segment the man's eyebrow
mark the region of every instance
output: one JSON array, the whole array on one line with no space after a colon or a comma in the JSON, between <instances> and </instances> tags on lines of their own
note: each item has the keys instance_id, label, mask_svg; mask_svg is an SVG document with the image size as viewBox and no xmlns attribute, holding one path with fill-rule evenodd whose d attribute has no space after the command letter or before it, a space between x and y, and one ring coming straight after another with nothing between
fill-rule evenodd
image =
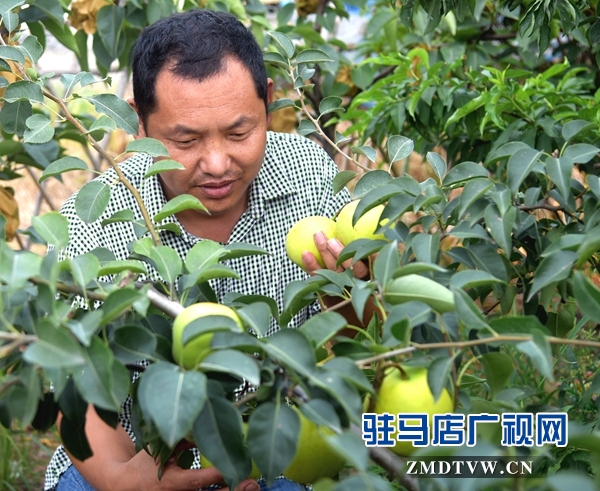
<instances>
[{"instance_id":1,"label":"man's eyebrow","mask_svg":"<svg viewBox=\"0 0 600 491\"><path fill-rule=\"evenodd\" d=\"M172 134L181 135L185 135L198 134L203 132L202 130L184 125L180 124L176 124L171 131ZM242 115L236 120L228 126L224 128L226 132L227 131L234 130L254 121L254 118L244 115Z\"/></svg>"}]
</instances>

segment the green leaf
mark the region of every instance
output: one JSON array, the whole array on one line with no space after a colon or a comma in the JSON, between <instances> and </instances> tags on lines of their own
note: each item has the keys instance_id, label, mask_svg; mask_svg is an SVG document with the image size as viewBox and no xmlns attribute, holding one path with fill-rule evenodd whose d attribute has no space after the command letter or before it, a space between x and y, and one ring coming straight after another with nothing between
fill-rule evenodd
<instances>
[{"instance_id":1,"label":"green leaf","mask_svg":"<svg viewBox=\"0 0 600 491\"><path fill-rule=\"evenodd\" d=\"M31 344L26 348L23 354L23 359L29 363L40 366L46 369L51 368L72 368L82 366L86 361L84 353L82 348L79 344L67 330L62 328L56 328L47 321L43 321L36 324L35 330L39 340Z\"/></svg>"},{"instance_id":2,"label":"green leaf","mask_svg":"<svg viewBox=\"0 0 600 491\"><path fill-rule=\"evenodd\" d=\"M271 113L280 109L288 107L296 107L294 102L292 99L286 98L281 98L272 102L268 105L268 113Z\"/></svg>"},{"instance_id":3,"label":"green leaf","mask_svg":"<svg viewBox=\"0 0 600 491\"><path fill-rule=\"evenodd\" d=\"M130 309L133 304L142 297L142 293L140 291L130 288L123 288L113 291L108 295L102 307L104 314L101 324L105 325L114 320Z\"/></svg>"},{"instance_id":4,"label":"green leaf","mask_svg":"<svg viewBox=\"0 0 600 491\"><path fill-rule=\"evenodd\" d=\"M21 51L17 48L10 46L2 45L0 48L0 59L9 60L14 61L24 66L25 64L25 58ZM22 82L14 82L17 84ZM33 83L31 82L25 82L28 83Z\"/></svg>"},{"instance_id":5,"label":"green leaf","mask_svg":"<svg viewBox=\"0 0 600 491\"><path fill-rule=\"evenodd\" d=\"M116 212L107 219L102 220L101 225L103 227L107 225L112 223L127 222L132 222L134 219L133 211L129 209L123 209Z\"/></svg>"},{"instance_id":6,"label":"green leaf","mask_svg":"<svg viewBox=\"0 0 600 491\"><path fill-rule=\"evenodd\" d=\"M530 148L525 148L514 153L509 159L507 164L508 182L508 186L514 196L517 192L520 186L532 170L535 165L539 160L541 152Z\"/></svg>"},{"instance_id":7,"label":"green leaf","mask_svg":"<svg viewBox=\"0 0 600 491\"><path fill-rule=\"evenodd\" d=\"M326 441L329 446L355 468L361 471L366 471L369 461L369 450L365 445L361 437L350 430L346 430L339 434L329 435L326 437Z\"/></svg>"},{"instance_id":8,"label":"green leaf","mask_svg":"<svg viewBox=\"0 0 600 491\"><path fill-rule=\"evenodd\" d=\"M237 376L251 384L257 386L260 384L260 369L256 360L251 356L235 350L221 350L210 353L200 364L200 369L207 371L214 371L232 374Z\"/></svg>"},{"instance_id":9,"label":"green leaf","mask_svg":"<svg viewBox=\"0 0 600 491\"><path fill-rule=\"evenodd\" d=\"M577 249L578 259L576 265L579 268L583 266L600 248L600 226L597 226L582 236L578 235L577 237L583 239ZM566 237L564 236L560 238Z\"/></svg>"},{"instance_id":10,"label":"green leaf","mask_svg":"<svg viewBox=\"0 0 600 491\"><path fill-rule=\"evenodd\" d=\"M292 461L296 452L300 430L300 420L299 415L278 398L273 402L267 402L257 407L252 413L249 420L247 439L252 458L269 483L282 473Z\"/></svg>"},{"instance_id":11,"label":"green leaf","mask_svg":"<svg viewBox=\"0 0 600 491\"><path fill-rule=\"evenodd\" d=\"M347 325L346 319L340 314L336 312L324 312L311 317L298 329L312 342L315 347L321 347L330 340L342 329Z\"/></svg>"},{"instance_id":12,"label":"green leaf","mask_svg":"<svg viewBox=\"0 0 600 491\"><path fill-rule=\"evenodd\" d=\"M600 290L580 271L574 271L573 278L574 296L581 311L595 322L600 324Z\"/></svg>"},{"instance_id":13,"label":"green leaf","mask_svg":"<svg viewBox=\"0 0 600 491\"><path fill-rule=\"evenodd\" d=\"M114 355L108 346L96 336L86 351L86 363L82 368L74 371L73 376L77 387L83 399L103 409L118 412L129 391L130 379L127 369L118 361L114 359Z\"/></svg>"},{"instance_id":14,"label":"green leaf","mask_svg":"<svg viewBox=\"0 0 600 491\"><path fill-rule=\"evenodd\" d=\"M154 221L159 222L169 216L176 214L182 211L191 209L204 211L204 212L208 213L208 211L204 205L194 196L187 194L182 194L168 201L154 217Z\"/></svg>"},{"instance_id":15,"label":"green leaf","mask_svg":"<svg viewBox=\"0 0 600 491\"><path fill-rule=\"evenodd\" d=\"M28 251L15 251L6 245L6 243L0 243L0 279L6 283L6 287L10 292L14 292L24 287L28 279L39 275L41 270L42 258L35 254Z\"/></svg>"},{"instance_id":16,"label":"green leaf","mask_svg":"<svg viewBox=\"0 0 600 491\"><path fill-rule=\"evenodd\" d=\"M124 130L129 134L137 134L139 130L139 126L138 115L128 103L113 94L98 94L90 97L86 97L94 106L99 113L105 114L113 119L118 127Z\"/></svg>"},{"instance_id":17,"label":"green leaf","mask_svg":"<svg viewBox=\"0 0 600 491\"><path fill-rule=\"evenodd\" d=\"M53 245L58 250L65 248L69 241L68 219L58 212L54 211L42 215L32 217L32 224L37 233L49 244Z\"/></svg>"},{"instance_id":18,"label":"green leaf","mask_svg":"<svg viewBox=\"0 0 600 491\"><path fill-rule=\"evenodd\" d=\"M429 367L427 375L427 381L430 389L435 401L437 401L445 387L450 375L454 361L454 356L447 356L442 358L438 358L433 361Z\"/></svg>"},{"instance_id":19,"label":"green leaf","mask_svg":"<svg viewBox=\"0 0 600 491\"><path fill-rule=\"evenodd\" d=\"M403 136L397 135L393 135L388 138L387 143L387 151L389 158L389 162L392 163L409 157L414 149L414 142L409 138Z\"/></svg>"},{"instance_id":20,"label":"green leaf","mask_svg":"<svg viewBox=\"0 0 600 491\"><path fill-rule=\"evenodd\" d=\"M319 112L321 116L325 114L341 110L343 111L344 109L340 107L342 103L342 98L337 96L328 96L321 100L319 104Z\"/></svg>"},{"instance_id":21,"label":"green leaf","mask_svg":"<svg viewBox=\"0 0 600 491\"><path fill-rule=\"evenodd\" d=\"M350 149L351 152L357 155L362 155L368 158L370 161L375 162L377 155L375 149L368 145L364 145L360 146L351 146Z\"/></svg>"},{"instance_id":22,"label":"green leaf","mask_svg":"<svg viewBox=\"0 0 600 491\"><path fill-rule=\"evenodd\" d=\"M437 264L437 257L439 253L440 245L440 234L438 233L433 234L419 233L413 238L411 246L414 255L419 262L424 263Z\"/></svg>"},{"instance_id":23,"label":"green leaf","mask_svg":"<svg viewBox=\"0 0 600 491\"><path fill-rule=\"evenodd\" d=\"M402 266L393 273L393 278L397 278L403 276L411 274L418 274L424 272L435 272L446 273L447 270L436 264L426 264L418 262L414 262Z\"/></svg>"},{"instance_id":24,"label":"green leaf","mask_svg":"<svg viewBox=\"0 0 600 491\"><path fill-rule=\"evenodd\" d=\"M440 181L444 178L447 170L447 166L445 161L442 156L435 152L429 152L425 155L427 159L435 173L438 177Z\"/></svg>"},{"instance_id":25,"label":"green leaf","mask_svg":"<svg viewBox=\"0 0 600 491\"><path fill-rule=\"evenodd\" d=\"M531 147L525 143L520 141L514 142L509 142L502 145L487 156L485 160L487 164L496 160L507 158L511 156L515 153L520 150L527 149L531 149Z\"/></svg>"},{"instance_id":26,"label":"green leaf","mask_svg":"<svg viewBox=\"0 0 600 491\"><path fill-rule=\"evenodd\" d=\"M535 293L544 287L552 283L557 282L566 278L570 275L573 265L577 259L577 253L566 250L560 250L544 258L535 272L534 279L527 300L528 302Z\"/></svg>"},{"instance_id":27,"label":"green leaf","mask_svg":"<svg viewBox=\"0 0 600 491\"><path fill-rule=\"evenodd\" d=\"M147 154L153 157L169 157L169 153L165 145L160 141L153 138L139 138L128 143L126 147L125 152L142 152Z\"/></svg>"},{"instance_id":28,"label":"green leaf","mask_svg":"<svg viewBox=\"0 0 600 491\"><path fill-rule=\"evenodd\" d=\"M487 286L491 284L502 284L506 283L485 271L477 270L462 270L453 274L450 280L450 285L460 288L465 289L483 286Z\"/></svg>"},{"instance_id":29,"label":"green leaf","mask_svg":"<svg viewBox=\"0 0 600 491\"><path fill-rule=\"evenodd\" d=\"M355 171L344 170L336 174L332 182L334 194L338 193L353 179L358 175Z\"/></svg>"},{"instance_id":30,"label":"green leaf","mask_svg":"<svg viewBox=\"0 0 600 491\"><path fill-rule=\"evenodd\" d=\"M157 339L155 335L148 330L140 326L134 325L128 325L117 328L113 333L110 346L117 359L124 363L134 363L138 361L151 358L156 349L157 343Z\"/></svg>"},{"instance_id":31,"label":"green leaf","mask_svg":"<svg viewBox=\"0 0 600 491\"><path fill-rule=\"evenodd\" d=\"M234 489L240 482L250 474L252 465L250 457L244 442L241 419L238 409L229 401L220 395L217 390L218 384L211 384L209 380L208 391L208 398L193 425L193 432L195 441L201 453L219 470L230 489ZM264 406L259 406L258 411ZM253 416L257 413L253 412Z\"/></svg>"},{"instance_id":32,"label":"green leaf","mask_svg":"<svg viewBox=\"0 0 600 491\"><path fill-rule=\"evenodd\" d=\"M147 172L143 177L146 178L159 173L167 171L178 170L182 170L186 168L180 163L176 161L172 160L160 160L152 164L149 168Z\"/></svg>"},{"instance_id":33,"label":"green leaf","mask_svg":"<svg viewBox=\"0 0 600 491\"><path fill-rule=\"evenodd\" d=\"M87 183L79 190L75 199L75 209L80 219L86 223L91 223L97 220L104 212L108 204L110 197L110 186L97 180L94 180Z\"/></svg>"},{"instance_id":34,"label":"green leaf","mask_svg":"<svg viewBox=\"0 0 600 491\"><path fill-rule=\"evenodd\" d=\"M51 140L54 135L54 128L52 125L52 121L45 116L40 114L34 114L26 120L26 125L28 128L24 133L24 142L35 144L45 143Z\"/></svg>"},{"instance_id":35,"label":"green leaf","mask_svg":"<svg viewBox=\"0 0 600 491\"><path fill-rule=\"evenodd\" d=\"M63 173L75 170L88 170L87 164L82 160L77 157L66 156L51 163L43 172L39 179L40 184L46 179Z\"/></svg>"},{"instance_id":36,"label":"green leaf","mask_svg":"<svg viewBox=\"0 0 600 491\"><path fill-rule=\"evenodd\" d=\"M593 158L600 152L600 148L596 147L592 145L582 143L578 143L567 147L561 156L561 158L570 159L574 163L580 164L584 164L588 162Z\"/></svg>"},{"instance_id":37,"label":"green leaf","mask_svg":"<svg viewBox=\"0 0 600 491\"><path fill-rule=\"evenodd\" d=\"M116 274L120 273L124 271L129 271L135 273L147 275L148 272L145 264L140 261L134 260L122 260L118 261L109 261L102 264L98 272L98 276L102 276Z\"/></svg>"},{"instance_id":38,"label":"green leaf","mask_svg":"<svg viewBox=\"0 0 600 491\"><path fill-rule=\"evenodd\" d=\"M497 205L489 204L485 211L485 221L486 225L489 229L491 235L502 250L503 250L508 257L512 250L512 232L516 218L518 208L514 207L509 208L505 215L501 215L496 206Z\"/></svg>"},{"instance_id":39,"label":"green leaf","mask_svg":"<svg viewBox=\"0 0 600 491\"><path fill-rule=\"evenodd\" d=\"M571 198L571 180L574 164L571 159L563 158L556 159L551 157L548 157L545 162L547 173L558 189L561 195L566 199Z\"/></svg>"},{"instance_id":40,"label":"green leaf","mask_svg":"<svg viewBox=\"0 0 600 491\"><path fill-rule=\"evenodd\" d=\"M492 397L493 398L502 390L504 389L514 370L514 363L511 357L505 353L499 352L489 352L482 356L480 360L481 360L486 378L486 381L490 389Z\"/></svg>"},{"instance_id":41,"label":"green leaf","mask_svg":"<svg viewBox=\"0 0 600 491\"><path fill-rule=\"evenodd\" d=\"M443 186L447 187L449 186L453 186L478 178L488 178L489 176L488 171L483 166L473 162L464 162L451 168L443 179Z\"/></svg>"},{"instance_id":42,"label":"green leaf","mask_svg":"<svg viewBox=\"0 0 600 491\"><path fill-rule=\"evenodd\" d=\"M33 64L36 64L43 52L43 47L35 36L28 36L21 42L21 50L25 52L27 57L31 60Z\"/></svg>"},{"instance_id":43,"label":"green leaf","mask_svg":"<svg viewBox=\"0 0 600 491\"><path fill-rule=\"evenodd\" d=\"M306 136L318 130L315 126L310 120L306 119L302 119L299 124L297 131L299 135Z\"/></svg>"},{"instance_id":44,"label":"green leaf","mask_svg":"<svg viewBox=\"0 0 600 491\"><path fill-rule=\"evenodd\" d=\"M454 299L458 318L460 322L469 329L476 329L476 330L489 328L484 316L471 297L462 289L452 286L451 289L454 294Z\"/></svg>"},{"instance_id":45,"label":"green leaf","mask_svg":"<svg viewBox=\"0 0 600 491\"><path fill-rule=\"evenodd\" d=\"M314 370L316 363L315 354L311 345L307 338L295 329L282 329L269 338L266 337L265 350L272 358L277 360L283 365L297 373L303 375L310 375Z\"/></svg>"},{"instance_id":46,"label":"green leaf","mask_svg":"<svg viewBox=\"0 0 600 491\"><path fill-rule=\"evenodd\" d=\"M284 34L276 31L267 31L267 33L275 42L282 50L285 55L289 58L291 58L294 56L295 50L294 44L290 38Z\"/></svg>"},{"instance_id":47,"label":"green leaf","mask_svg":"<svg viewBox=\"0 0 600 491\"><path fill-rule=\"evenodd\" d=\"M150 252L150 258L154 261L158 272L168 285L174 285L179 274L181 273L183 264L181 259L176 251L170 247L166 246L160 246L153 248Z\"/></svg>"},{"instance_id":48,"label":"green leaf","mask_svg":"<svg viewBox=\"0 0 600 491\"><path fill-rule=\"evenodd\" d=\"M399 261L398 245L396 241L394 241L383 247L375 260L373 267L373 273L375 278L379 283L381 285L387 285L388 283L393 277L394 272L399 268L400 260Z\"/></svg>"},{"instance_id":49,"label":"green leaf","mask_svg":"<svg viewBox=\"0 0 600 491\"><path fill-rule=\"evenodd\" d=\"M584 120L572 120L565 123L562 129L562 135L566 143L573 138L581 133L594 128L596 126L592 122Z\"/></svg>"},{"instance_id":50,"label":"green leaf","mask_svg":"<svg viewBox=\"0 0 600 491\"><path fill-rule=\"evenodd\" d=\"M525 342L517 343L516 347L522 352L529 356L531 360L540 372L543 375L551 381L554 381L552 366L552 354L549 342L548 341L544 334L538 331L534 331L532 334L534 339Z\"/></svg>"},{"instance_id":51,"label":"green leaf","mask_svg":"<svg viewBox=\"0 0 600 491\"><path fill-rule=\"evenodd\" d=\"M466 116L484 105L489 97L488 93L485 93L474 98L456 110L445 123L444 128L446 128L453 123L458 121Z\"/></svg>"},{"instance_id":52,"label":"green leaf","mask_svg":"<svg viewBox=\"0 0 600 491\"><path fill-rule=\"evenodd\" d=\"M389 182L392 178L389 172L381 170L374 170L364 173L360 178L356 184L353 191L353 197L356 198L363 196L372 190L380 187Z\"/></svg>"},{"instance_id":53,"label":"green leaf","mask_svg":"<svg viewBox=\"0 0 600 491\"><path fill-rule=\"evenodd\" d=\"M494 182L492 180L483 178L472 180L467 182L459 198L458 213L459 217L463 217L469 210L470 206L474 204L477 200L483 196L494 186Z\"/></svg>"},{"instance_id":54,"label":"green leaf","mask_svg":"<svg viewBox=\"0 0 600 491\"><path fill-rule=\"evenodd\" d=\"M237 311L246 326L250 328L255 333L257 337L265 336L270 328L271 310L271 306L265 301L256 301L237 309Z\"/></svg>"},{"instance_id":55,"label":"green leaf","mask_svg":"<svg viewBox=\"0 0 600 491\"><path fill-rule=\"evenodd\" d=\"M95 131L99 131L110 132L114 131L116 129L116 125L113 119L103 113L98 119L91 124L87 133L91 133Z\"/></svg>"},{"instance_id":56,"label":"green leaf","mask_svg":"<svg viewBox=\"0 0 600 491\"><path fill-rule=\"evenodd\" d=\"M125 15L125 8L115 5L105 5L97 11L96 18L97 28L97 32L108 54L114 59L120 55L119 44L119 40L121 35L122 27Z\"/></svg>"},{"instance_id":57,"label":"green leaf","mask_svg":"<svg viewBox=\"0 0 600 491\"><path fill-rule=\"evenodd\" d=\"M328 54L321 50L317 49L307 49L300 51L296 58L296 63L313 63L330 62L334 61Z\"/></svg>"},{"instance_id":58,"label":"green leaf","mask_svg":"<svg viewBox=\"0 0 600 491\"><path fill-rule=\"evenodd\" d=\"M36 83L28 81L18 81L10 84L6 89L4 95L5 100L10 103L20 101L27 101L41 103L45 102L41 87ZM0 46L1 49L4 46Z\"/></svg>"},{"instance_id":59,"label":"green leaf","mask_svg":"<svg viewBox=\"0 0 600 491\"><path fill-rule=\"evenodd\" d=\"M30 101L20 101L12 103L5 103L0 112L0 125L5 132L11 134L16 134L21 137L27 128L25 122L32 114L32 107Z\"/></svg>"},{"instance_id":60,"label":"green leaf","mask_svg":"<svg viewBox=\"0 0 600 491\"><path fill-rule=\"evenodd\" d=\"M280 53L276 52L263 52L263 60L265 63L269 63L283 69L287 71L289 68L288 63L284 57Z\"/></svg>"},{"instance_id":61,"label":"green leaf","mask_svg":"<svg viewBox=\"0 0 600 491\"><path fill-rule=\"evenodd\" d=\"M70 269L76 284L78 284L84 288L94 279L95 279L99 270L100 266L99 260L91 253L87 253L70 259Z\"/></svg>"},{"instance_id":62,"label":"green leaf","mask_svg":"<svg viewBox=\"0 0 600 491\"><path fill-rule=\"evenodd\" d=\"M58 0L35 0L32 4L41 10L45 13L58 25L64 25L64 13L60 3Z\"/></svg>"},{"instance_id":63,"label":"green leaf","mask_svg":"<svg viewBox=\"0 0 600 491\"><path fill-rule=\"evenodd\" d=\"M153 421L164 442L172 448L181 440L186 437L194 425L195 421L205 405L207 397L207 383L206 376L202 373L195 370L184 372L177 366L169 363L159 362L152 365L144 372L137 392L142 410L146 419Z\"/></svg>"}]
</instances>

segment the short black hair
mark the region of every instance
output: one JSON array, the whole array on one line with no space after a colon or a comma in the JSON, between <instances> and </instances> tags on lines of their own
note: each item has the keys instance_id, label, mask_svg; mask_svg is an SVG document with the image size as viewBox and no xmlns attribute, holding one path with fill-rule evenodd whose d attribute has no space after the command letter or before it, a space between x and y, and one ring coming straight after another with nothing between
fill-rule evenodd
<instances>
[{"instance_id":1,"label":"short black hair","mask_svg":"<svg viewBox=\"0 0 600 491\"><path fill-rule=\"evenodd\" d=\"M140 118L144 124L156 106L156 81L161 70L167 65L175 75L200 82L221 72L224 68L223 64L227 57L233 57L243 64L251 73L258 97L262 98L267 108L267 75L261 49L251 32L233 15L227 13L202 9L195 9L182 13L178 13L162 19L142 30L133 50L132 67L133 95Z\"/></svg>"}]
</instances>

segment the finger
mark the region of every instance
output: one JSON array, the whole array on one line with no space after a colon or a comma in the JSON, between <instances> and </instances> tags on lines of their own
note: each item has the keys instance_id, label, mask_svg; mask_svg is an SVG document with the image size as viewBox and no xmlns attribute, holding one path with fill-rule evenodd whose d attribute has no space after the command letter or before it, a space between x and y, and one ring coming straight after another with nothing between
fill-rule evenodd
<instances>
[{"instance_id":1,"label":"finger","mask_svg":"<svg viewBox=\"0 0 600 491\"><path fill-rule=\"evenodd\" d=\"M322 269L322 267L319 263L315 257L311 252L306 251L302 253L302 258L304 265L305 269L309 274L314 275L314 272L319 269Z\"/></svg>"},{"instance_id":2,"label":"finger","mask_svg":"<svg viewBox=\"0 0 600 491\"><path fill-rule=\"evenodd\" d=\"M352 259L349 259L341 263L342 270L346 269L350 269L355 277L359 279L365 279L369 274L369 269L367 265L361 261L359 261L355 264L352 263ZM344 248L344 246L339 240L334 238L335 239L329 239L327 243L332 256L335 258L336 263L341 253Z\"/></svg>"},{"instance_id":3,"label":"finger","mask_svg":"<svg viewBox=\"0 0 600 491\"><path fill-rule=\"evenodd\" d=\"M192 469L182 469L175 465L168 464L163 467L161 483L165 486L165 489L171 489L181 491L192 491L210 486L216 484L224 484L223 477L216 468Z\"/></svg>"},{"instance_id":4,"label":"finger","mask_svg":"<svg viewBox=\"0 0 600 491\"><path fill-rule=\"evenodd\" d=\"M345 269L337 264L337 260L340 252L343 248L343 246L336 238L327 238L324 233L315 234L315 243L320 253L326 268L334 271L341 272ZM331 243L336 244L332 247Z\"/></svg>"}]
</instances>

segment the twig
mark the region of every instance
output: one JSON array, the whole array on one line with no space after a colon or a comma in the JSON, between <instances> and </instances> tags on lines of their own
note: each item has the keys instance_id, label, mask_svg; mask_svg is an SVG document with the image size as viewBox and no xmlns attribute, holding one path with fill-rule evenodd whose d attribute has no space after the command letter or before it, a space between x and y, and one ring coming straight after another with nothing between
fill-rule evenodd
<instances>
[{"instance_id":1,"label":"twig","mask_svg":"<svg viewBox=\"0 0 600 491\"><path fill-rule=\"evenodd\" d=\"M37 187L39 192L47 203L52 211L58 210L52 201L48 194L44 188L39 182L37 178L29 166L25 166L25 169L32 179Z\"/></svg>"},{"instance_id":2,"label":"twig","mask_svg":"<svg viewBox=\"0 0 600 491\"><path fill-rule=\"evenodd\" d=\"M411 347L406 347L379 354L362 360L358 360L354 363L361 368L380 360L391 358L418 350L445 348L455 347L456 348L463 348L495 342L525 342L533 340L533 336L527 335L498 335L474 340L450 342L442 342L426 344L421 344L413 343ZM566 339L549 336L546 338L550 344L565 345L582 346L600 349L600 342L584 340Z\"/></svg>"},{"instance_id":3,"label":"twig","mask_svg":"<svg viewBox=\"0 0 600 491\"><path fill-rule=\"evenodd\" d=\"M139 192L130 182L126 177L111 155L94 139L88 134L86 129L70 112L63 100L44 90L44 95L53 101L58 105L68 121L72 123L87 139L91 146L107 160L115 171L120 180L133 195L141 211L145 224L148 229L153 240L156 245L161 245L161 241Z\"/></svg>"}]
</instances>

